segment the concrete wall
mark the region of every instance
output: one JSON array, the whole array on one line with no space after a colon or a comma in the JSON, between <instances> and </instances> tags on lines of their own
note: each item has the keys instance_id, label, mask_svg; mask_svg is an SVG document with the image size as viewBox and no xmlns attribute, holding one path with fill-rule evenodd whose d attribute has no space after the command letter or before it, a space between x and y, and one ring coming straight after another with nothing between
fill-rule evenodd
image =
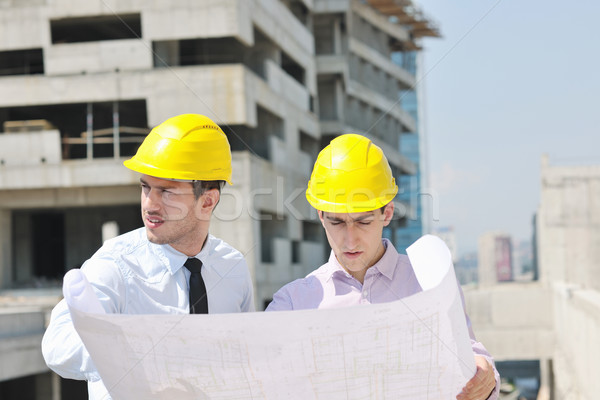
<instances>
[{"instance_id":1,"label":"concrete wall","mask_svg":"<svg viewBox=\"0 0 600 400\"><path fill-rule=\"evenodd\" d=\"M555 341L554 337L553 298L551 290L538 282L529 283L508 283L475 289L465 288L464 292L467 311L471 320L474 331L479 341L483 343L496 360L527 360L549 358L553 355Z\"/></svg>"},{"instance_id":2,"label":"concrete wall","mask_svg":"<svg viewBox=\"0 0 600 400\"><path fill-rule=\"evenodd\" d=\"M82 74L119 71L132 71L152 68L152 44L148 41L136 39L78 43L56 44L47 48L44 55L46 75Z\"/></svg>"},{"instance_id":3,"label":"concrete wall","mask_svg":"<svg viewBox=\"0 0 600 400\"><path fill-rule=\"evenodd\" d=\"M12 260L12 216L10 211L2 209L0 209L0 262L2 267L0 269L0 287L4 287L12 281L12 268L9 268Z\"/></svg>"},{"instance_id":4,"label":"concrete wall","mask_svg":"<svg viewBox=\"0 0 600 400\"><path fill-rule=\"evenodd\" d=\"M600 390L600 386L598 361L600 357L600 292L593 290L578 289L572 285L560 284L555 284L553 293L555 326L557 341L554 353L554 372L556 379L555 398L568 400L575 399L595 399Z\"/></svg>"},{"instance_id":5,"label":"concrete wall","mask_svg":"<svg viewBox=\"0 0 600 400\"><path fill-rule=\"evenodd\" d=\"M541 202L537 217L537 248L540 278L552 288L553 299L554 329L556 333L556 343L553 359L555 382L555 399L595 399L600 389L598 359L600 359L600 229L600 166L551 166L547 156L543 156L541 168Z\"/></svg>"},{"instance_id":6,"label":"concrete wall","mask_svg":"<svg viewBox=\"0 0 600 400\"><path fill-rule=\"evenodd\" d=\"M45 316L44 312L37 309L21 308L7 310L5 309L0 309L0 361L0 381L46 372L48 369L42 357L40 344L45 327Z\"/></svg>"},{"instance_id":7,"label":"concrete wall","mask_svg":"<svg viewBox=\"0 0 600 400\"><path fill-rule=\"evenodd\" d=\"M538 244L539 262L542 267L540 278L546 281L561 281L578 284L585 288L600 290L600 219L600 166L551 166L545 157L542 161L542 179L541 196L542 200L538 214Z\"/></svg>"},{"instance_id":8,"label":"concrete wall","mask_svg":"<svg viewBox=\"0 0 600 400\"><path fill-rule=\"evenodd\" d=\"M51 131L8 133L0 134L0 159L3 169L17 166L55 164L61 163L60 133L56 130Z\"/></svg>"}]
</instances>

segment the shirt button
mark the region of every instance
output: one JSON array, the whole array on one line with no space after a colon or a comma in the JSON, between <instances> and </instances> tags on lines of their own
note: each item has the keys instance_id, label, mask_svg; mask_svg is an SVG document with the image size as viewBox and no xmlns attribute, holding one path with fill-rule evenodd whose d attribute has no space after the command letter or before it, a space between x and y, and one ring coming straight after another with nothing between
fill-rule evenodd
<instances>
[{"instance_id":1,"label":"shirt button","mask_svg":"<svg viewBox=\"0 0 600 400\"><path fill-rule=\"evenodd\" d=\"M363 298L367 298L368 296L368 290L367 292L366 290L362 292L362 296Z\"/></svg>"}]
</instances>

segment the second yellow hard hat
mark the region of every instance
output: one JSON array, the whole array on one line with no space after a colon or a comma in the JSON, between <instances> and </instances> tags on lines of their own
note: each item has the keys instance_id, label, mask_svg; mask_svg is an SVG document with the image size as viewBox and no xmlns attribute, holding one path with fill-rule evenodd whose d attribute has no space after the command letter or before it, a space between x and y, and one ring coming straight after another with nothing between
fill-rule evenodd
<instances>
[{"instance_id":1,"label":"second yellow hard hat","mask_svg":"<svg viewBox=\"0 0 600 400\"><path fill-rule=\"evenodd\" d=\"M356 134L345 134L334 139L319 154L315 163L306 193L307 200L315 209L327 212L340 213L365 212L380 208L392 201L398 191L390 166L382 150L366 137Z\"/></svg>"}]
</instances>

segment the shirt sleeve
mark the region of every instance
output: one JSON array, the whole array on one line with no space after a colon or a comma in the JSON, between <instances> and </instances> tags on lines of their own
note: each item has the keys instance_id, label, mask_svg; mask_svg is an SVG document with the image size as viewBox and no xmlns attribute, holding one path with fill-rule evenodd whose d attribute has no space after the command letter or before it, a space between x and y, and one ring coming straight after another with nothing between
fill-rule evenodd
<instances>
[{"instance_id":1,"label":"shirt sleeve","mask_svg":"<svg viewBox=\"0 0 600 400\"><path fill-rule=\"evenodd\" d=\"M51 314L51 320L42 340L42 354L49 368L64 378L91 381L99 381L100 377L89 354L85 348L81 340L74 327L66 301L63 299L56 305Z\"/></svg>"},{"instance_id":2,"label":"shirt sleeve","mask_svg":"<svg viewBox=\"0 0 600 400\"><path fill-rule=\"evenodd\" d=\"M94 382L101 379L89 354L74 327L70 312L66 302L63 298L53 309L48 327L42 339L42 354L49 368L64 378ZM109 313L115 313L119 312L123 289L123 285L115 263L107 259L90 259L81 267L105 311Z\"/></svg>"},{"instance_id":3,"label":"shirt sleeve","mask_svg":"<svg viewBox=\"0 0 600 400\"><path fill-rule=\"evenodd\" d=\"M273 299L264 311L280 311L293 310L293 305L291 297L288 290L286 285L280 289L273 295Z\"/></svg>"},{"instance_id":4,"label":"shirt sleeve","mask_svg":"<svg viewBox=\"0 0 600 400\"><path fill-rule=\"evenodd\" d=\"M240 308L242 312L255 312L254 294L253 285L250 275L248 271L246 278L246 295ZM247 272L247 266L246 269Z\"/></svg>"},{"instance_id":5,"label":"shirt sleeve","mask_svg":"<svg viewBox=\"0 0 600 400\"><path fill-rule=\"evenodd\" d=\"M484 357L492 366L494 370L496 385L493 391L487 399L488 400L495 400L499 398L500 382L500 377L498 372L493 358L482 343L477 340L473 331L471 322L469 317L466 312L466 306L462 289L459 283L457 282L462 303L468 330L469 335L473 352L475 356L479 355Z\"/></svg>"}]
</instances>

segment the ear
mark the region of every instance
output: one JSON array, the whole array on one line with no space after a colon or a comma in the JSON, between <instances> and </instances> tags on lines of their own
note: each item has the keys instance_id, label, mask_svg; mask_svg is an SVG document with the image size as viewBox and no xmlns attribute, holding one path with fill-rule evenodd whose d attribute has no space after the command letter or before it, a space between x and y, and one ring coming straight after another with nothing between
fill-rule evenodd
<instances>
[{"instance_id":1,"label":"ear","mask_svg":"<svg viewBox=\"0 0 600 400\"><path fill-rule=\"evenodd\" d=\"M395 208L393 201L390 201L385 207L383 211L384 222L383 225L385 226L389 225L394 215L394 206Z\"/></svg>"},{"instance_id":2,"label":"ear","mask_svg":"<svg viewBox=\"0 0 600 400\"><path fill-rule=\"evenodd\" d=\"M220 193L218 189L210 189L205 192L199 197L198 202L200 203L200 207L202 214L207 214L210 216L218 203L220 199Z\"/></svg>"},{"instance_id":3,"label":"ear","mask_svg":"<svg viewBox=\"0 0 600 400\"><path fill-rule=\"evenodd\" d=\"M324 220L324 212L320 210L317 210L319 218L323 227L325 227Z\"/></svg>"}]
</instances>

